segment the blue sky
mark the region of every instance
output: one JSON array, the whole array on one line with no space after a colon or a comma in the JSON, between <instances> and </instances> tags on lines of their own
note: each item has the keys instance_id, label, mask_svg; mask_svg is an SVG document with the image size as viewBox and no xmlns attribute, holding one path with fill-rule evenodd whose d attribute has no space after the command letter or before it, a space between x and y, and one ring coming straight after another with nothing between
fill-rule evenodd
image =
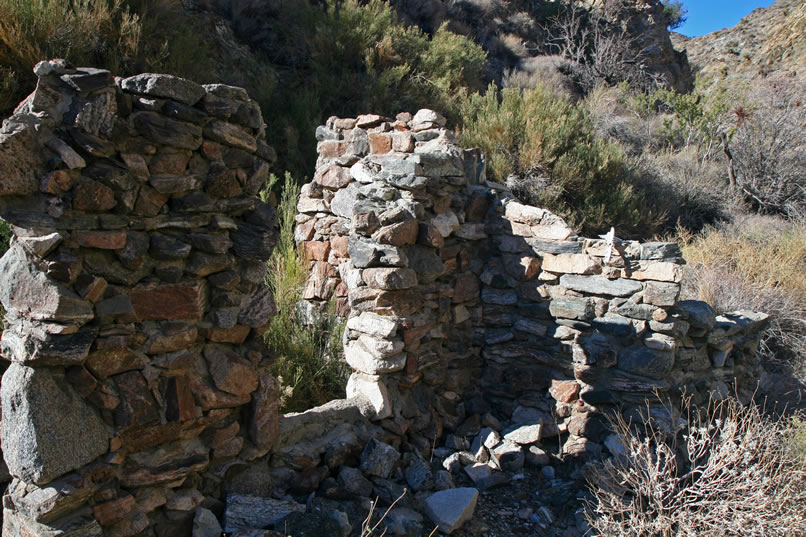
<instances>
[{"instance_id":1,"label":"blue sky","mask_svg":"<svg viewBox=\"0 0 806 537\"><path fill-rule=\"evenodd\" d=\"M725 28L732 27L753 10L760 7L766 7L774 3L774 0L683 0L684 6L688 11L687 22L675 31L691 37L698 36Z\"/></svg>"}]
</instances>

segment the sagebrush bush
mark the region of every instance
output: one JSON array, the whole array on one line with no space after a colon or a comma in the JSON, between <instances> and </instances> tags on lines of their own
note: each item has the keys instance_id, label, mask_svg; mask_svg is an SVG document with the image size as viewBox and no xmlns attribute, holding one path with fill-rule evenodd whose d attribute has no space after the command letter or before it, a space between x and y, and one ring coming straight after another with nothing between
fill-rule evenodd
<instances>
[{"instance_id":1,"label":"sagebrush bush","mask_svg":"<svg viewBox=\"0 0 806 537\"><path fill-rule=\"evenodd\" d=\"M332 308L315 319L305 319L300 307L303 289L308 273L306 265L295 248L294 237L294 220L300 187L290 174L286 174L278 210L279 232L278 242L268 263L267 272L267 282L273 293L278 313L272 318L264 338L275 357L271 372L279 379L284 390L282 401L283 410L289 412L302 411L344 396L349 369L340 355L343 330L343 321Z\"/></svg>"},{"instance_id":2,"label":"sagebrush bush","mask_svg":"<svg viewBox=\"0 0 806 537\"><path fill-rule=\"evenodd\" d=\"M789 222L771 217L739 217L732 223L698 236L682 233L683 253L688 262L683 290L685 297L708 301L718 312L748 309L771 314L772 322L762 340L761 353L765 359L788 366L801 378L806 378L806 221Z\"/></svg>"},{"instance_id":3,"label":"sagebrush bush","mask_svg":"<svg viewBox=\"0 0 806 537\"><path fill-rule=\"evenodd\" d=\"M681 434L671 437L650 423L631 424L619 419L613 425L626 451L623 456L609 460L595 469L589 477L589 487L595 499L589 505L586 515L591 526L604 537L793 537L806 534L806 461L793 447L800 433L796 421L771 419L755 406L742 406L732 398L721 401L713 401L705 408L687 407L687 423Z\"/></svg>"},{"instance_id":4,"label":"sagebrush bush","mask_svg":"<svg viewBox=\"0 0 806 537\"><path fill-rule=\"evenodd\" d=\"M593 123L584 109L558 96L543 85L523 91L513 88L499 89L490 85L485 95L472 95L465 100L461 109L462 121L459 139L464 146L481 148L487 158L489 174L496 181L505 182L513 175L515 189L527 202L554 210L590 236L615 226L623 236L651 236L663 220L663 215L655 211L630 181L633 175L621 148L596 136Z\"/></svg>"},{"instance_id":5,"label":"sagebrush bush","mask_svg":"<svg viewBox=\"0 0 806 537\"><path fill-rule=\"evenodd\" d=\"M806 217L806 123L806 105L801 101L806 93L806 85L797 78L780 78L758 81L752 85L745 98L748 105L735 107L732 111L736 122L730 141L731 160L735 174L736 186L745 196L750 204L760 212Z\"/></svg>"}]
</instances>

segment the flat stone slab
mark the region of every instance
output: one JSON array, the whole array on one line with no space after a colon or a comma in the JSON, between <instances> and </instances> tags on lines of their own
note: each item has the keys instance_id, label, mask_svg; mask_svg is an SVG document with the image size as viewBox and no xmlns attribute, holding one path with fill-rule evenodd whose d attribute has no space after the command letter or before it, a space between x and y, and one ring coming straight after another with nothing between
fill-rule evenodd
<instances>
[{"instance_id":1,"label":"flat stone slab","mask_svg":"<svg viewBox=\"0 0 806 537\"><path fill-rule=\"evenodd\" d=\"M584 276L569 274L563 274L560 279L560 285L565 288L579 292L617 297L628 297L642 290L642 283L621 278L611 280L601 276Z\"/></svg>"},{"instance_id":2,"label":"flat stone slab","mask_svg":"<svg viewBox=\"0 0 806 537\"><path fill-rule=\"evenodd\" d=\"M280 522L293 512L305 512L305 505L297 503L250 495L230 494L227 498L224 516L224 532L265 528Z\"/></svg>"},{"instance_id":3,"label":"flat stone slab","mask_svg":"<svg viewBox=\"0 0 806 537\"><path fill-rule=\"evenodd\" d=\"M449 489L434 493L425 500L425 512L439 528L440 533L450 534L457 530L466 522L472 518L479 496L478 490L474 488L465 487L461 488Z\"/></svg>"}]
</instances>

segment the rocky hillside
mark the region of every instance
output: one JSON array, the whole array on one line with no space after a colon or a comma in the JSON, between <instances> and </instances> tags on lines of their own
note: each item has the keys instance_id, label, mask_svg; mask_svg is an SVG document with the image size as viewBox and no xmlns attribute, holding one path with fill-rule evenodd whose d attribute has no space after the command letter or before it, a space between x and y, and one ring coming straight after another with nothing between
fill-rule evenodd
<instances>
[{"instance_id":1,"label":"rocky hillside","mask_svg":"<svg viewBox=\"0 0 806 537\"><path fill-rule=\"evenodd\" d=\"M744 18L734 27L721 30L696 38L691 38L675 33L671 35L676 48L687 52L689 60L697 70L706 75L716 75L729 79L748 79L777 72L799 73L806 69L806 4L801 0L779 0L769 7L756 9Z\"/></svg>"}]
</instances>

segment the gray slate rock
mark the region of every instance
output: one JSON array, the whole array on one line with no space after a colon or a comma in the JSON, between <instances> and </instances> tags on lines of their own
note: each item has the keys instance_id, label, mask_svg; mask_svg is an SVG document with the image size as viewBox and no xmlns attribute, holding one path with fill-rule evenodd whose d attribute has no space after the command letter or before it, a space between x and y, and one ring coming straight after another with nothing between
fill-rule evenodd
<instances>
[{"instance_id":1,"label":"gray slate rock","mask_svg":"<svg viewBox=\"0 0 806 537\"><path fill-rule=\"evenodd\" d=\"M624 371L653 379L661 380L665 378L671 370L674 364L674 352L664 352L658 351L645 347L624 349L619 353L618 362L618 368Z\"/></svg>"},{"instance_id":2,"label":"gray slate rock","mask_svg":"<svg viewBox=\"0 0 806 537\"><path fill-rule=\"evenodd\" d=\"M678 303L678 308L686 315L686 319L692 327L710 330L716 325L716 314L712 307L705 302L697 300L685 300Z\"/></svg>"},{"instance_id":3,"label":"gray slate rock","mask_svg":"<svg viewBox=\"0 0 806 537\"><path fill-rule=\"evenodd\" d=\"M170 75L162 74L144 73L122 80L121 87L126 91L162 98L168 98L190 106L195 105L206 93L204 87L192 81Z\"/></svg>"},{"instance_id":4,"label":"gray slate rock","mask_svg":"<svg viewBox=\"0 0 806 537\"><path fill-rule=\"evenodd\" d=\"M400 453L391 445L372 439L365 447L362 453L360 467L361 471L367 474L379 477L386 479L390 476L396 464L400 458Z\"/></svg>"},{"instance_id":5,"label":"gray slate rock","mask_svg":"<svg viewBox=\"0 0 806 537\"><path fill-rule=\"evenodd\" d=\"M472 518L478 499L479 494L477 489L465 487L440 491L433 494L425 500L425 512L433 522L439 526L439 532L450 534L461 527L464 523Z\"/></svg>"},{"instance_id":6,"label":"gray slate rock","mask_svg":"<svg viewBox=\"0 0 806 537\"><path fill-rule=\"evenodd\" d=\"M62 322L85 322L93 318L93 309L90 303L81 299L71 290L52 279L30 262L21 244L13 244L0 261L0 301L7 311L11 311L22 317L26 317L35 320L50 320Z\"/></svg>"},{"instance_id":7,"label":"gray slate rock","mask_svg":"<svg viewBox=\"0 0 806 537\"><path fill-rule=\"evenodd\" d=\"M34 369L13 363L3 376L2 389L2 444L5 459L11 474L31 483L44 484L68 472L82 467L108 451L109 431L99 416L68 383L61 371L50 369Z\"/></svg>"},{"instance_id":8,"label":"gray slate rock","mask_svg":"<svg viewBox=\"0 0 806 537\"><path fill-rule=\"evenodd\" d=\"M619 278L611 280L600 276L584 276L569 274L565 274L560 277L560 286L579 292L617 297L628 297L641 290L642 286L641 282Z\"/></svg>"},{"instance_id":9,"label":"gray slate rock","mask_svg":"<svg viewBox=\"0 0 806 537\"><path fill-rule=\"evenodd\" d=\"M389 512L385 519L385 525L388 535L408 537L420 537L423 532L423 516L411 509L403 507L397 507Z\"/></svg>"},{"instance_id":10,"label":"gray slate rock","mask_svg":"<svg viewBox=\"0 0 806 537\"><path fill-rule=\"evenodd\" d=\"M215 515L210 510L200 507L199 506L194 517L192 529L192 537L219 537L223 531L223 529Z\"/></svg>"},{"instance_id":11,"label":"gray slate rock","mask_svg":"<svg viewBox=\"0 0 806 537\"><path fill-rule=\"evenodd\" d=\"M238 494L228 494L226 502L226 509L224 515L224 531L228 532L264 528L278 523L294 512L304 512L306 508L303 504L269 498Z\"/></svg>"}]
</instances>

